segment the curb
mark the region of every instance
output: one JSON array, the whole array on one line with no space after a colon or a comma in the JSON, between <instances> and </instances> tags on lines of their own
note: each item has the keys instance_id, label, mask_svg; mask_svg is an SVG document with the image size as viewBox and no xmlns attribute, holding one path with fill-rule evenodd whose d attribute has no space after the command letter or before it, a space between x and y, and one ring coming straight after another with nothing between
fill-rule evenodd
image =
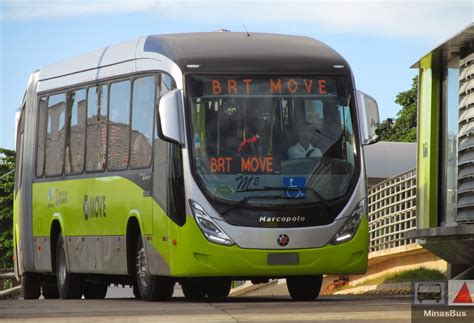
<instances>
[{"instance_id":1,"label":"curb","mask_svg":"<svg viewBox=\"0 0 474 323\"><path fill-rule=\"evenodd\" d=\"M402 282L400 283L388 283L377 285L372 285L362 286L351 288L346 289L335 292L333 295L389 295L412 294L412 282Z\"/></svg>"}]
</instances>

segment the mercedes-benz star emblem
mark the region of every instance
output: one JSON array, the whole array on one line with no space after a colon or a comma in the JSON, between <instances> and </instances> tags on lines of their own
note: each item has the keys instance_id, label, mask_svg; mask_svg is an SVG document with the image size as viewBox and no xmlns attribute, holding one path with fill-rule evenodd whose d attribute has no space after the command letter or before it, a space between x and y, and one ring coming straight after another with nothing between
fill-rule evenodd
<instances>
[{"instance_id":1,"label":"mercedes-benz star emblem","mask_svg":"<svg viewBox=\"0 0 474 323\"><path fill-rule=\"evenodd\" d=\"M285 246L288 245L289 241L289 239L288 235L284 234L280 234L277 239L277 243L281 246Z\"/></svg>"}]
</instances>

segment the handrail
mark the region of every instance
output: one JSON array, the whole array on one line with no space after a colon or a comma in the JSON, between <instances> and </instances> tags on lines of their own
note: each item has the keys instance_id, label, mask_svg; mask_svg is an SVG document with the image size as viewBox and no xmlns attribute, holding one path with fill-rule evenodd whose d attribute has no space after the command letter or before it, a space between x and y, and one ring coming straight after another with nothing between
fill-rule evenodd
<instances>
[{"instance_id":1,"label":"handrail","mask_svg":"<svg viewBox=\"0 0 474 323\"><path fill-rule=\"evenodd\" d=\"M409 244L414 243L416 239L405 239L403 234L416 228L416 170L413 169L406 172L388 179L370 188L368 193L369 233L370 241L369 252L371 252L394 248Z\"/></svg>"}]
</instances>

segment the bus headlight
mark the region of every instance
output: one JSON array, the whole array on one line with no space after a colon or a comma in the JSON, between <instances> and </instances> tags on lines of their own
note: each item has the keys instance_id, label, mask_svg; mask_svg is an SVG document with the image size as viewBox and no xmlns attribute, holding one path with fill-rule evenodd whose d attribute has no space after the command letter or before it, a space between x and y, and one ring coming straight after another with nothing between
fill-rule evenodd
<instances>
[{"instance_id":1,"label":"bus headlight","mask_svg":"<svg viewBox=\"0 0 474 323\"><path fill-rule=\"evenodd\" d=\"M226 245L233 245L234 241L226 234L204 210L198 203L192 200L189 200L191 209L194 216L198 225L205 236L209 241L214 243Z\"/></svg>"},{"instance_id":2,"label":"bus headlight","mask_svg":"<svg viewBox=\"0 0 474 323\"><path fill-rule=\"evenodd\" d=\"M366 212L366 199L362 199L352 213L338 232L333 237L330 242L332 244L337 244L341 243L346 242L352 239L353 235L355 234L362 219L362 218Z\"/></svg>"}]
</instances>

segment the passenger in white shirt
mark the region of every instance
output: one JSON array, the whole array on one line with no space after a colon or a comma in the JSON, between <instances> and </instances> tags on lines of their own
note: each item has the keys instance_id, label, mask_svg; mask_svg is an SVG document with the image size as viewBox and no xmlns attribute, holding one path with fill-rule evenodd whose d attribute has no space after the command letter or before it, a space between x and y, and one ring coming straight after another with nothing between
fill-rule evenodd
<instances>
[{"instance_id":1,"label":"passenger in white shirt","mask_svg":"<svg viewBox=\"0 0 474 323\"><path fill-rule=\"evenodd\" d=\"M321 157L322 155L321 151L313 146L310 141L315 128L314 125L307 124L302 127L298 133L299 138L298 142L294 145L289 147L288 150L289 159L309 158L314 157Z\"/></svg>"}]
</instances>

